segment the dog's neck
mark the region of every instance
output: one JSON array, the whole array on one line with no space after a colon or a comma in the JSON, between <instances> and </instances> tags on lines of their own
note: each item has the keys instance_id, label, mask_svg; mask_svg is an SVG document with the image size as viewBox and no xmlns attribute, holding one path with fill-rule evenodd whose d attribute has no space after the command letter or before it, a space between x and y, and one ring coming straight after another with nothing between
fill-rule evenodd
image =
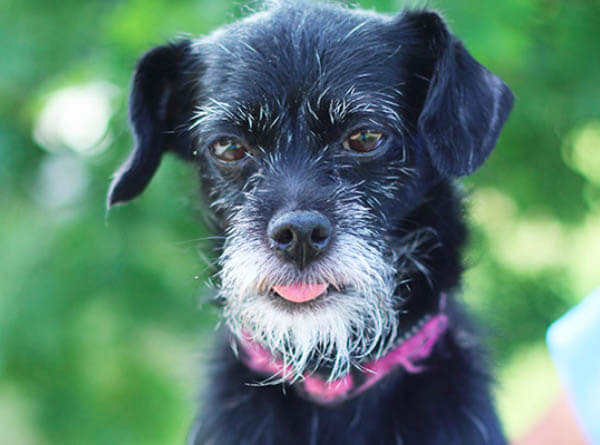
<instances>
[{"instance_id":1,"label":"dog's neck","mask_svg":"<svg viewBox=\"0 0 600 445\"><path fill-rule=\"evenodd\" d=\"M330 381L312 373L306 373L297 381L292 370L263 347L246 336L237 341L239 357L247 367L260 374L270 377L276 377L278 381L282 381L293 384L300 395L316 403L324 405L334 405L356 396L370 388L392 372L401 367L408 373L417 373L423 371L425 367L418 363L430 355L436 343L448 328L448 318L444 311L445 301L445 294L440 296L440 311L426 321L413 333L404 339L387 353L374 360L363 364L357 369L336 380Z\"/></svg>"}]
</instances>

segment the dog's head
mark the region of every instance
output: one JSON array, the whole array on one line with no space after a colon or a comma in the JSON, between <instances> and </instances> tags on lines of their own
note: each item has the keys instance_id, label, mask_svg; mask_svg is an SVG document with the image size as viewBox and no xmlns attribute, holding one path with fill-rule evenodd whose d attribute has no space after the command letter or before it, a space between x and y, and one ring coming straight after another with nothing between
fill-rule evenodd
<instances>
[{"instance_id":1,"label":"dog's head","mask_svg":"<svg viewBox=\"0 0 600 445\"><path fill-rule=\"evenodd\" d=\"M167 150L198 165L210 205L226 236L220 260L220 297L224 303L227 323L237 336L249 336L283 359L298 377L308 367L326 368L333 379L370 356L381 354L407 329L398 313L406 297L399 284L428 271L418 255L435 235L435 228L425 226L407 231L403 223L426 199L428 189L447 178L469 174L482 164L493 148L512 105L512 94L501 80L478 63L450 33L438 13L425 11L406 12L390 17L328 5L283 2L197 40L183 40L151 50L139 61L133 82L129 113L137 144L130 157L116 175L109 192L108 205L125 202L143 192Z\"/></svg>"}]
</instances>

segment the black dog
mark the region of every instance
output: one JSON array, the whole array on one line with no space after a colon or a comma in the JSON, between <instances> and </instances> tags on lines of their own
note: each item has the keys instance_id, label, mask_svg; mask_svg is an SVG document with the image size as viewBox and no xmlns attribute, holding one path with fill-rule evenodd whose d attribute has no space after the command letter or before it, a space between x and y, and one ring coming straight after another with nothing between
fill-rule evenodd
<instances>
[{"instance_id":1,"label":"black dog","mask_svg":"<svg viewBox=\"0 0 600 445\"><path fill-rule=\"evenodd\" d=\"M226 329L203 411L191 435L190 443L223 445L362 444L501 444L505 442L491 399L484 355L463 312L453 297L461 276L460 252L466 237L458 194L452 186L452 178L472 173L491 152L512 105L512 94L503 82L473 59L434 11L406 11L393 18L332 5L298 1L273 4L258 13L197 40L181 40L149 51L138 64L129 108L137 147L116 176L109 193L109 205L127 201L140 194L155 172L165 151L170 150L197 165L208 201L224 235L220 262L218 301L223 304Z\"/></svg>"}]
</instances>

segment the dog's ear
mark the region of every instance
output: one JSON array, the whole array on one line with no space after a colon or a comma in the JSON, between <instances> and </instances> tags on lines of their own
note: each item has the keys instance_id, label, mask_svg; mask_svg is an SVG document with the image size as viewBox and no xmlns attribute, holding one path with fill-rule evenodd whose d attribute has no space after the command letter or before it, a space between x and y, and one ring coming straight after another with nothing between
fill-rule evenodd
<instances>
[{"instance_id":1,"label":"dog's ear","mask_svg":"<svg viewBox=\"0 0 600 445\"><path fill-rule=\"evenodd\" d=\"M480 64L469 54L460 41L456 40L449 32L443 20L437 13L428 11L404 13L401 19L403 27L407 26L420 44L420 50L425 53L417 57L429 59L431 63L426 75L429 81L423 105L417 121L417 129L434 166L441 175L458 176L470 174L484 162L494 147L502 127L512 107L513 95L503 81Z\"/></svg>"},{"instance_id":2,"label":"dog's ear","mask_svg":"<svg viewBox=\"0 0 600 445\"><path fill-rule=\"evenodd\" d=\"M191 157L191 141L188 131L189 124L193 110L194 87L198 82L194 82L193 74L198 76L199 64L198 57L192 54L191 40L183 39L173 43L157 47L146 53L138 62L133 79L129 105L129 114L135 145L128 159L115 174L109 189L107 200L107 207L131 200L141 193L150 181L158 167L164 152L170 150L185 158Z\"/></svg>"}]
</instances>

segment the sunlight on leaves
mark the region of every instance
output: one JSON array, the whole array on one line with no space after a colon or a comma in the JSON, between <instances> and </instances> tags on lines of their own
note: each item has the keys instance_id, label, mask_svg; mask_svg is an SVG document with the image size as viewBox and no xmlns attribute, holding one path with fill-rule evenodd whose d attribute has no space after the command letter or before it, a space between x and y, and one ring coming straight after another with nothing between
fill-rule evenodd
<instances>
[{"instance_id":1,"label":"sunlight on leaves","mask_svg":"<svg viewBox=\"0 0 600 445\"><path fill-rule=\"evenodd\" d=\"M54 92L49 96L34 126L33 137L38 144L47 150L53 152L69 149L82 154L95 154L107 148L110 142L108 130L109 126L109 121L114 111L113 100L118 94L119 90L116 86L106 82L94 82L88 84L67 87Z\"/></svg>"}]
</instances>

